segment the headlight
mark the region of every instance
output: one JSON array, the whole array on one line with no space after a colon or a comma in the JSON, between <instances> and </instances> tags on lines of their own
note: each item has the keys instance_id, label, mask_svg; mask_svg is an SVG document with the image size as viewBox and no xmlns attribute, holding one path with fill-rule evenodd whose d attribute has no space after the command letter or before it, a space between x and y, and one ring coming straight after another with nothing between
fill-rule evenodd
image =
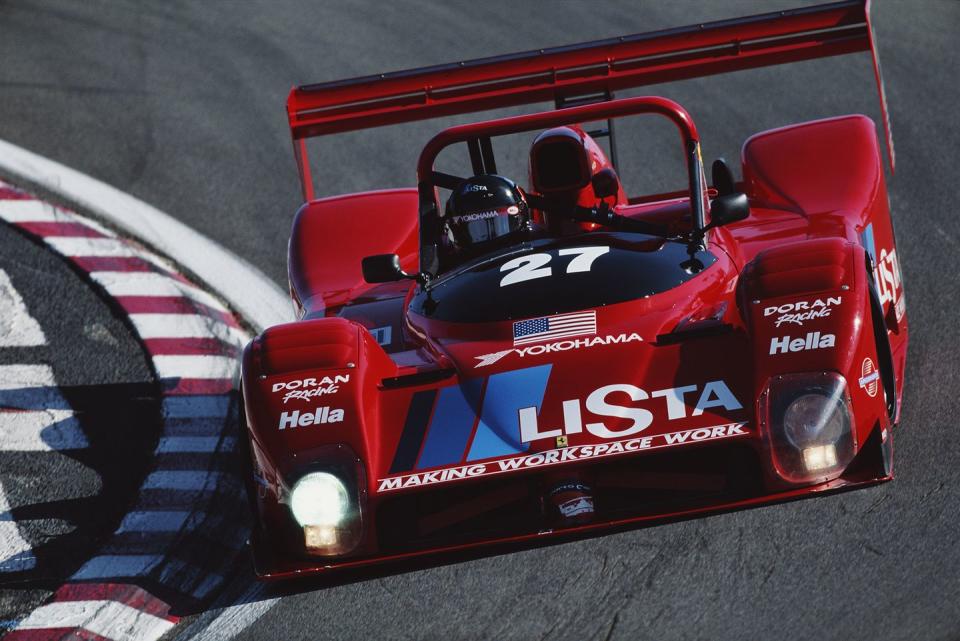
<instances>
[{"instance_id":1,"label":"headlight","mask_svg":"<svg viewBox=\"0 0 960 641\"><path fill-rule=\"evenodd\" d=\"M802 394L788 404L783 417L783 427L785 435L792 445L801 450L811 447L834 444L849 427L849 418L842 403L842 399L834 395L826 396L820 392Z\"/></svg>"},{"instance_id":2,"label":"headlight","mask_svg":"<svg viewBox=\"0 0 960 641\"><path fill-rule=\"evenodd\" d=\"M852 410L845 379L835 372L819 372L775 376L771 379L761 397L759 411L764 434L768 441L774 470L783 479L792 483L808 483L825 481L839 476L852 460L856 452L856 442L852 429Z\"/></svg>"},{"instance_id":3,"label":"headlight","mask_svg":"<svg viewBox=\"0 0 960 641\"><path fill-rule=\"evenodd\" d=\"M346 486L335 475L325 472L314 472L304 476L295 483L291 492L290 507L294 517L301 526L326 526L330 527L340 525L349 511L349 498Z\"/></svg>"},{"instance_id":4,"label":"headlight","mask_svg":"<svg viewBox=\"0 0 960 641\"><path fill-rule=\"evenodd\" d=\"M313 464L302 471L281 499L288 507L302 537L303 551L310 556L341 556L352 552L357 549L363 538L363 519L365 508L365 472L361 463L347 445L326 445L304 452L304 458L312 460Z\"/></svg>"}]
</instances>

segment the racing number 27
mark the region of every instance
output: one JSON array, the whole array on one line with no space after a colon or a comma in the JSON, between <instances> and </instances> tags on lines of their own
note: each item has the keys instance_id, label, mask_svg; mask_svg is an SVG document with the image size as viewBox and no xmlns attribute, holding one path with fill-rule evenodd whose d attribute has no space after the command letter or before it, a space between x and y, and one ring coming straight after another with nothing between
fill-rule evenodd
<instances>
[{"instance_id":1,"label":"racing number 27","mask_svg":"<svg viewBox=\"0 0 960 641\"><path fill-rule=\"evenodd\" d=\"M519 257L506 262L500 268L500 272L508 272L500 281L501 287L530 280L552 276L552 269L549 264L552 258L550 253L536 253ZM558 251L559 256L575 256L567 265L565 273L589 272L594 261L600 256L609 252L609 246L591 246L587 247L565 248Z\"/></svg>"}]
</instances>

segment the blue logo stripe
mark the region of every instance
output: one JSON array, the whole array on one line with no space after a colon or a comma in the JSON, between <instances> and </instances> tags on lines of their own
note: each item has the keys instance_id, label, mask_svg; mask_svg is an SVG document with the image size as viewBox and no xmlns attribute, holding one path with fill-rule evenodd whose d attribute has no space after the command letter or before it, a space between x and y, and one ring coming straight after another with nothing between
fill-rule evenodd
<instances>
[{"instance_id":1,"label":"blue logo stripe","mask_svg":"<svg viewBox=\"0 0 960 641\"><path fill-rule=\"evenodd\" d=\"M462 381L460 385L451 386L440 390L433 416L417 468L420 469L455 463L459 463L462 459L480 409L481 392L484 378L475 378Z\"/></svg>"},{"instance_id":2,"label":"blue logo stripe","mask_svg":"<svg viewBox=\"0 0 960 641\"><path fill-rule=\"evenodd\" d=\"M873 264L877 265L877 259L875 247L875 243L872 226L872 222L866 226L866 227L861 234L861 242L869 255Z\"/></svg>"},{"instance_id":3,"label":"blue logo stripe","mask_svg":"<svg viewBox=\"0 0 960 641\"><path fill-rule=\"evenodd\" d=\"M467 459L471 461L525 452L530 446L520 441L518 413L519 409L526 407L536 407L539 414L552 366L548 364L540 366L496 374L489 378L483 404L483 411Z\"/></svg>"},{"instance_id":4,"label":"blue logo stripe","mask_svg":"<svg viewBox=\"0 0 960 641\"><path fill-rule=\"evenodd\" d=\"M390 469L390 475L412 469L421 446L437 393L435 389L417 392L412 396L403 430Z\"/></svg>"}]
</instances>

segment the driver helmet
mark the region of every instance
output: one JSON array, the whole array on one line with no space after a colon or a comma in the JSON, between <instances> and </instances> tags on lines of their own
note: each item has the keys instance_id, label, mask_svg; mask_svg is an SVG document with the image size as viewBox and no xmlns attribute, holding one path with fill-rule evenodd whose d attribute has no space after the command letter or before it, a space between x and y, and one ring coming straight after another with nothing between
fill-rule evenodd
<instances>
[{"instance_id":1,"label":"driver helmet","mask_svg":"<svg viewBox=\"0 0 960 641\"><path fill-rule=\"evenodd\" d=\"M530 211L524 194L514 182L502 176L489 174L471 177L461 182L447 200L444 220L454 243L461 249L481 247L496 240L507 238L529 229L530 221Z\"/></svg>"}]
</instances>

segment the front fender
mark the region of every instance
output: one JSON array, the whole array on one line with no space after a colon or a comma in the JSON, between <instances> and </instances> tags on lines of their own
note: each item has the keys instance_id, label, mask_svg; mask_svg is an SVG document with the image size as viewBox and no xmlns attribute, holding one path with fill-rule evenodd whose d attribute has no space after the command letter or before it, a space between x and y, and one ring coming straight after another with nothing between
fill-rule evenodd
<instances>
[{"instance_id":1,"label":"front fender","mask_svg":"<svg viewBox=\"0 0 960 641\"><path fill-rule=\"evenodd\" d=\"M880 366L871 305L870 281L864 249L857 244L835 238L806 240L763 251L747 266L741 284L740 303L750 331L756 370L756 393L758 399L773 377L800 372L837 372L845 378L854 416L854 431L858 448L865 443L875 428L886 429L889 423L883 384L878 372Z\"/></svg>"},{"instance_id":2,"label":"front fender","mask_svg":"<svg viewBox=\"0 0 960 641\"><path fill-rule=\"evenodd\" d=\"M279 496L308 458L307 453L331 445L345 445L364 461L375 444L379 400L378 387L383 378L395 375L397 368L366 328L356 322L340 318L321 318L272 327L253 340L245 350L242 365L242 376L245 408L254 462L273 493Z\"/></svg>"}]
</instances>

